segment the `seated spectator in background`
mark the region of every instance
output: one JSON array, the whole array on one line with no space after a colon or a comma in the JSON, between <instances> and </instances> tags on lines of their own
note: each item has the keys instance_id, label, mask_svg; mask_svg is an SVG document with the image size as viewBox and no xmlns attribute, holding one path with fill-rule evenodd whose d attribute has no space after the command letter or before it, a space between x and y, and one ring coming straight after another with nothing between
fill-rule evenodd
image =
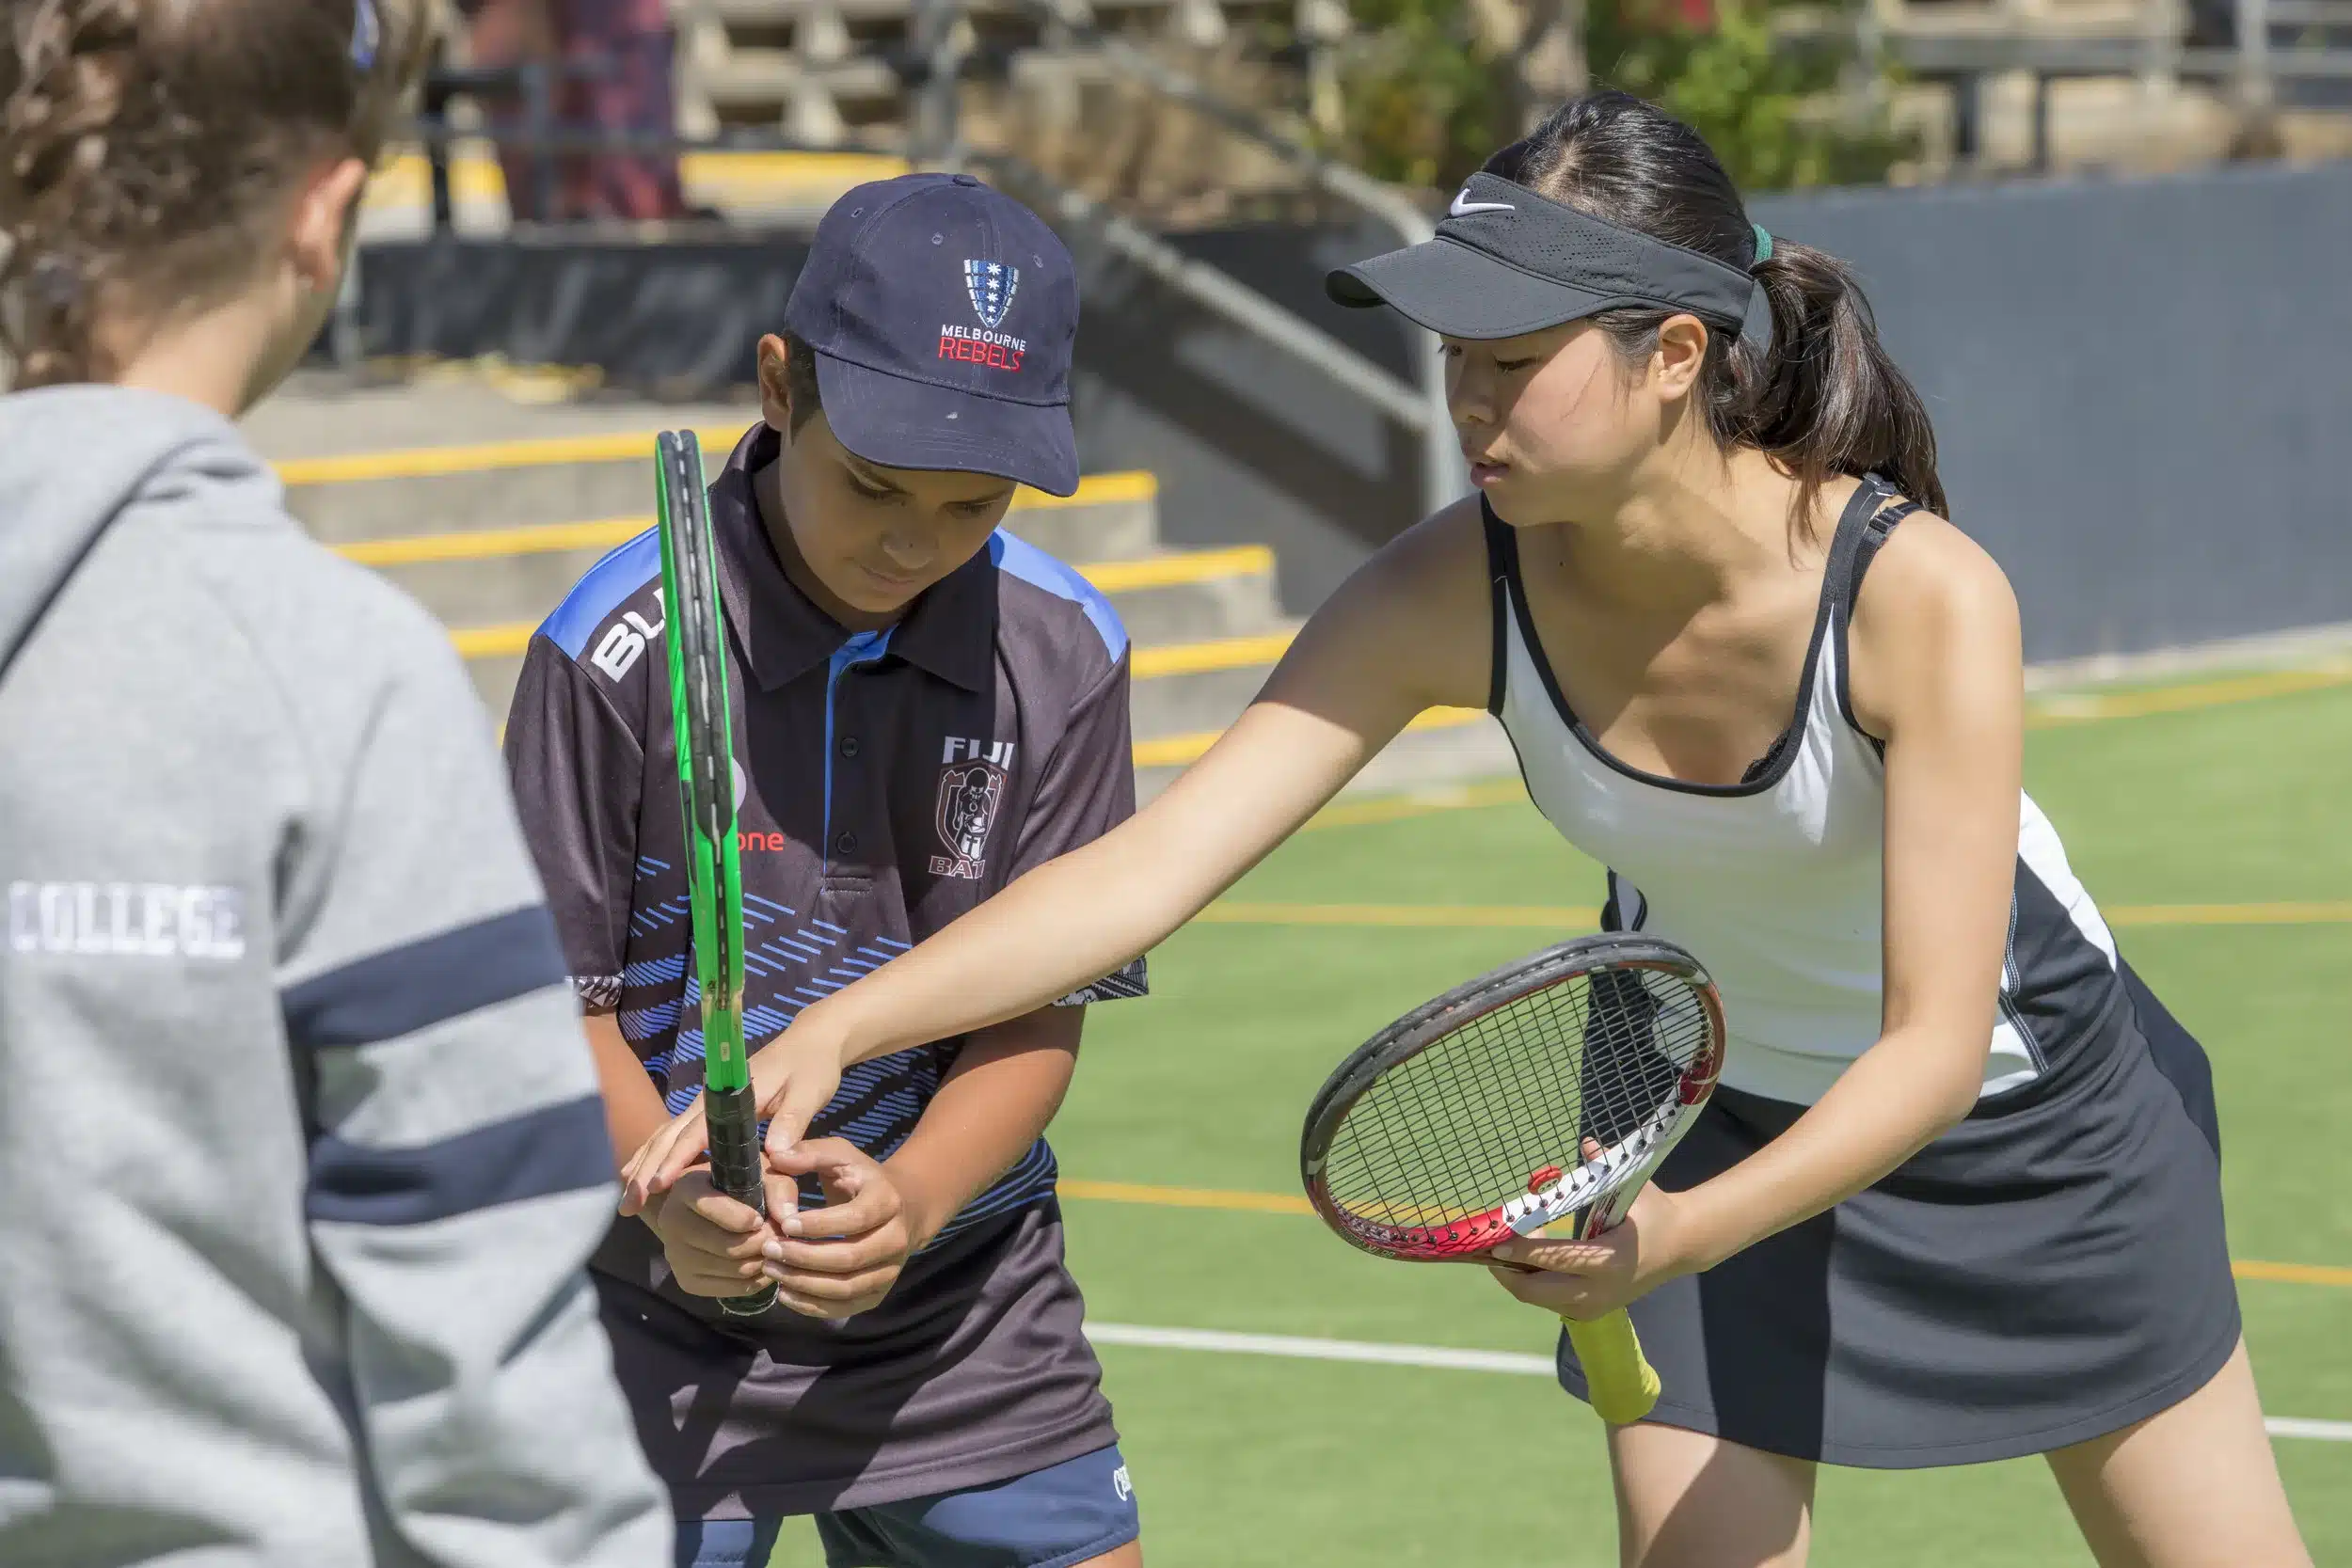
<instances>
[{"instance_id":1,"label":"seated spectator in background","mask_svg":"<svg viewBox=\"0 0 2352 1568\"><path fill-rule=\"evenodd\" d=\"M470 18L469 55L475 67L539 65L552 73L550 109L556 126L666 136L676 130L673 71L676 42L664 0L457 0ZM675 153L628 150L556 153L528 145L501 142L499 156L512 215L516 221L660 220L689 216ZM492 133L511 136L530 131L530 106L522 94L501 95L486 106Z\"/></svg>"}]
</instances>

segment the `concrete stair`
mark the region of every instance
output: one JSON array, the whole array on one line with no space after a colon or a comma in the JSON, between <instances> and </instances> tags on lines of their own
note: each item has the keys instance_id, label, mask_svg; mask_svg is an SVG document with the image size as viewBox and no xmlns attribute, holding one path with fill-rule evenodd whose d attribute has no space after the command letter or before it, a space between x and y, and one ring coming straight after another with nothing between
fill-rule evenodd
<instances>
[{"instance_id":1,"label":"concrete stair","mask_svg":"<svg viewBox=\"0 0 2352 1568\"><path fill-rule=\"evenodd\" d=\"M323 433L255 432L263 451L296 449L276 461L292 510L323 543L400 584L447 624L488 708L503 716L532 631L576 580L605 553L652 525L649 463L654 423L695 428L713 467L755 415L751 409L700 408L630 428L601 428L469 443L317 451ZM1260 545L1176 551L1160 544L1156 480L1148 473L1090 474L1068 499L1023 491L1005 528L1077 567L1113 601L1134 641L1134 725L1139 794L1152 796L1199 756L1252 699L1295 630L1279 608L1273 551ZM1379 791L1509 772L1513 767L1498 728L1483 716L1438 711L1382 755L1357 788ZM546 422L507 419L484 423L546 429Z\"/></svg>"}]
</instances>

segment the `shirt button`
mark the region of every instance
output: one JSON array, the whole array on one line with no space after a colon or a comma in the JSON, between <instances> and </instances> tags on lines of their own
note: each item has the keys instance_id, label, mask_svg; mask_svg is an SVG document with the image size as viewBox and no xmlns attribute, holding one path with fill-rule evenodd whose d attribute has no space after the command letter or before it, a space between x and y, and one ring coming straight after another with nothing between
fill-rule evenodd
<instances>
[{"instance_id":1,"label":"shirt button","mask_svg":"<svg viewBox=\"0 0 2352 1568\"><path fill-rule=\"evenodd\" d=\"M854 853L858 847L859 841L858 836L853 832L845 832L835 839L835 848L838 853L845 855Z\"/></svg>"},{"instance_id":2,"label":"shirt button","mask_svg":"<svg viewBox=\"0 0 2352 1568\"><path fill-rule=\"evenodd\" d=\"M855 758L859 753L861 742L854 736L845 736L839 742L838 749L841 756L845 758Z\"/></svg>"}]
</instances>

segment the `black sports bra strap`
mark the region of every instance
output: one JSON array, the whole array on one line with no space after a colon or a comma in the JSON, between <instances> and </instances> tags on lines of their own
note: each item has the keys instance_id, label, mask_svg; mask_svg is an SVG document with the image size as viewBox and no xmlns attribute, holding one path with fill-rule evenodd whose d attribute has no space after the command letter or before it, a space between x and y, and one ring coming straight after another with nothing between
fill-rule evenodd
<instances>
[{"instance_id":1,"label":"black sports bra strap","mask_svg":"<svg viewBox=\"0 0 2352 1568\"><path fill-rule=\"evenodd\" d=\"M1841 612L1850 606L1854 564L1873 516L1893 499L1893 492L1875 475L1866 475L1842 510L1833 537L1824 575L1824 592L1836 596Z\"/></svg>"},{"instance_id":2,"label":"black sports bra strap","mask_svg":"<svg viewBox=\"0 0 2352 1568\"><path fill-rule=\"evenodd\" d=\"M1897 524L1922 508L1915 502L1900 496L1877 474L1867 475L1841 518L1837 539L1833 546L1828 580L1837 585L1835 617L1836 669L1836 696L1840 712L1851 728L1883 754L1883 741L1864 729L1853 712L1850 682L1851 658L1849 649L1849 635L1853 610L1866 572Z\"/></svg>"},{"instance_id":3,"label":"black sports bra strap","mask_svg":"<svg viewBox=\"0 0 2352 1568\"><path fill-rule=\"evenodd\" d=\"M1518 567L1516 534L1498 518L1484 497L1480 498L1490 592L1491 646L1487 711L1500 720L1506 694L1508 668L1508 626Z\"/></svg>"},{"instance_id":4,"label":"black sports bra strap","mask_svg":"<svg viewBox=\"0 0 2352 1568\"><path fill-rule=\"evenodd\" d=\"M1896 525L1920 509L1917 503L1898 494L1880 475L1867 475L1842 514L1828 569L1828 580L1836 586L1836 618L1842 668L1844 640L1866 572Z\"/></svg>"}]
</instances>

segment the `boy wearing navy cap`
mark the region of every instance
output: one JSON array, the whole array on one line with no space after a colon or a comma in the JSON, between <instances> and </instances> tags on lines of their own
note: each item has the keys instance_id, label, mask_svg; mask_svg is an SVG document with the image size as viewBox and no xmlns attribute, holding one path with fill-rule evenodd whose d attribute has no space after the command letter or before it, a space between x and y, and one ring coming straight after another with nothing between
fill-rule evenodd
<instances>
[{"instance_id":1,"label":"boy wearing navy cap","mask_svg":"<svg viewBox=\"0 0 2352 1568\"><path fill-rule=\"evenodd\" d=\"M828 211L787 309L786 332L758 344L763 412L709 488L733 671L746 932L746 1027L755 1045L786 1028L799 1009L916 943L1026 870L1100 835L1134 811L1126 635L1110 605L1074 571L998 529L1018 483L1067 496L1078 483L1067 384L1079 302L1069 254L1033 213L964 175L917 174L857 187ZM787 1515L814 1514L834 1568L1137 1565L1136 1503L1063 1255L1054 1158L1041 1136L1071 1078L1086 1003L1144 993L1140 963L1025 1018L857 1068L771 1186L769 1226L693 1177L613 1229L593 1264L620 1378L680 1519L679 1568L758 1568ZM702 1039L692 1027L681 831L662 651L658 541L650 531L593 567L532 639L505 736L509 768L597 1052L614 1145L626 1157L699 1093ZM781 1303L756 1319L727 1316L716 1304L765 1272Z\"/></svg>"}]
</instances>

